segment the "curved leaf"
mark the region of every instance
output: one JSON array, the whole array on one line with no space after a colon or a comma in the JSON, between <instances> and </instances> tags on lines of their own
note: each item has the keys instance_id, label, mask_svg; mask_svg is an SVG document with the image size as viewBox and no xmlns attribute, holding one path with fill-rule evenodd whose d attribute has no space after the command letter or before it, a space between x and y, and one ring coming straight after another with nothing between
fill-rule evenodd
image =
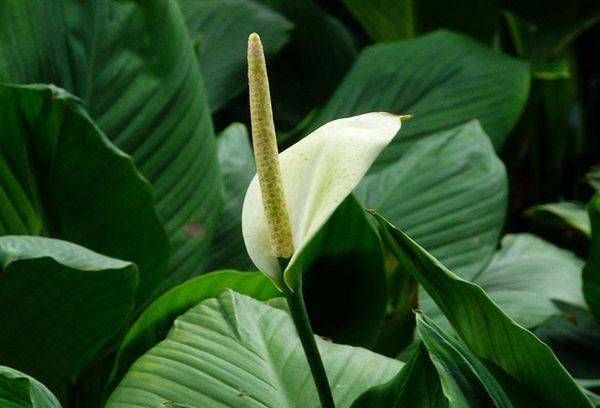
<instances>
[{"instance_id":1,"label":"curved leaf","mask_svg":"<svg viewBox=\"0 0 600 408\"><path fill-rule=\"evenodd\" d=\"M399 160L376 173L368 175L357 187L356 194L365 207L375 209L393 223L402 227L445 265L467 279L472 278L488 264L494 252L503 227L508 198L507 176L504 166L495 153L486 134L477 121L469 123L413 143Z\"/></svg>"},{"instance_id":2,"label":"curved leaf","mask_svg":"<svg viewBox=\"0 0 600 408\"><path fill-rule=\"evenodd\" d=\"M450 129L477 118L497 149L503 145L504 140L515 124L520 115L528 96L530 76L527 64L502 54L487 49L465 36L442 30L412 40L371 46L363 51L335 93L315 120L311 129L336 118L345 117L371 111L401 112L414 115L415 119L407 123L402 132L382 154L374 169L379 170L385 165L397 160L413 141L441 131Z\"/></svg>"},{"instance_id":3,"label":"curved leaf","mask_svg":"<svg viewBox=\"0 0 600 408\"><path fill-rule=\"evenodd\" d=\"M293 289L297 288L300 273L297 262L303 250L363 177L375 159L401 127L401 117L385 113L370 113L328 123L283 152L279 156L281 168L283 187L290 218L294 247L294 253L285 271L281 271L277 260L272 251L257 176L252 180L245 196L242 213L242 230L248 254L260 271L266 274L281 288L286 284Z\"/></svg>"},{"instance_id":4,"label":"curved leaf","mask_svg":"<svg viewBox=\"0 0 600 408\"><path fill-rule=\"evenodd\" d=\"M524 327L536 327L552 316L562 313L555 303L559 301L574 305L583 305L581 274L583 261L569 251L557 247L533 235L527 234L509 234L502 239L502 246L485 269L471 281L481 287L492 300L507 314ZM440 324L443 317L432 299L425 293L420 300L421 307Z\"/></svg>"},{"instance_id":5,"label":"curved leaf","mask_svg":"<svg viewBox=\"0 0 600 408\"><path fill-rule=\"evenodd\" d=\"M199 69L185 25L175 2L164 0L93 0L83 5L79 0L34 1L5 3L0 9L0 81L20 83L53 83L65 89L83 100L90 114L102 130L119 148L133 156L140 171L152 183L159 216L164 224L173 247L169 278L162 285L163 290L199 272L221 205L221 186L210 114L206 103Z\"/></svg>"},{"instance_id":6,"label":"curved leaf","mask_svg":"<svg viewBox=\"0 0 600 408\"><path fill-rule=\"evenodd\" d=\"M531 208L527 212L527 214L542 223L565 225L578 231L589 237L591 233L591 229L589 216L584 205L580 203L572 202L558 202L539 205Z\"/></svg>"},{"instance_id":7,"label":"curved leaf","mask_svg":"<svg viewBox=\"0 0 600 408\"><path fill-rule=\"evenodd\" d=\"M40 235L63 239L109 256L135 262L140 270L140 285L137 295L138 306L148 299L162 279L167 265L169 246L165 232L157 217L150 186L136 169L132 159L113 146L89 118L77 100L59 88L42 85L20 86L0 85L0 109L3 121L0 125L0 235Z\"/></svg>"},{"instance_id":8,"label":"curved leaf","mask_svg":"<svg viewBox=\"0 0 600 408\"><path fill-rule=\"evenodd\" d=\"M309 369L294 327L287 313L231 291L226 291L217 298L204 301L177 319L166 340L160 343L136 362L108 400L107 408L140 406L156 406L167 401L194 406L233 407L237 406L258 407L285 407L300 404L304 407L319 407L319 401ZM359 348L334 344L318 339L318 343L331 384L336 407L347 407L363 391L371 386L385 382L400 369L401 363Z\"/></svg>"},{"instance_id":9,"label":"curved leaf","mask_svg":"<svg viewBox=\"0 0 600 408\"><path fill-rule=\"evenodd\" d=\"M4 364L28 373L51 387L58 386L79 373L95 358L96 354L115 334L122 326L132 311L137 279L137 270L133 264L104 256L74 244L50 238L19 236L0 236L0 360L0 364Z\"/></svg>"},{"instance_id":10,"label":"curved leaf","mask_svg":"<svg viewBox=\"0 0 600 408\"><path fill-rule=\"evenodd\" d=\"M16 370L4 366L0 366L0 405L4 408L61 408L60 404L54 395L42 384L33 378Z\"/></svg>"},{"instance_id":11,"label":"curved leaf","mask_svg":"<svg viewBox=\"0 0 600 408\"><path fill-rule=\"evenodd\" d=\"M228 270L209 273L187 281L173 288L151 303L138 318L128 331L120 346L111 375L111 383L120 380L134 361L147 351L165 338L175 319L193 306L202 301L217 296L226 289L231 289L250 296L259 300L267 300L279 296L280 292L276 289L265 275L259 272L251 273Z\"/></svg>"},{"instance_id":12,"label":"curved leaf","mask_svg":"<svg viewBox=\"0 0 600 408\"><path fill-rule=\"evenodd\" d=\"M528 389L531 394L550 407L592 407L591 403L549 348L531 333L516 323L509 317L490 299L480 287L453 274L409 237L379 216L375 214L383 238L400 262L419 282L434 300L465 343L477 357L489 360L498 366Z\"/></svg>"}]
</instances>

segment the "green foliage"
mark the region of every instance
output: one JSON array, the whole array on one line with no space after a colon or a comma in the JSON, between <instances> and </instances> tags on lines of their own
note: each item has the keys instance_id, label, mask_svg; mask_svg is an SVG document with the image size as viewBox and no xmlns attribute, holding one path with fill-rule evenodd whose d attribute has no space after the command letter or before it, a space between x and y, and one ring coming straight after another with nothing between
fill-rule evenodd
<instances>
[{"instance_id":1,"label":"green foliage","mask_svg":"<svg viewBox=\"0 0 600 408\"><path fill-rule=\"evenodd\" d=\"M329 407L325 391L329 383L336 407L600 407L600 144L597 139L600 68L593 52L600 47L600 8L597 1L429 0L145 0L29 0L0 4L0 408L203 407ZM291 262L273 257L255 173L248 109L246 45L250 32L260 33L266 56L282 173L295 250ZM282 293L265 274L288 282ZM299 319L303 301L310 321ZM325 373L314 370L322 359Z\"/></svg>"}]
</instances>

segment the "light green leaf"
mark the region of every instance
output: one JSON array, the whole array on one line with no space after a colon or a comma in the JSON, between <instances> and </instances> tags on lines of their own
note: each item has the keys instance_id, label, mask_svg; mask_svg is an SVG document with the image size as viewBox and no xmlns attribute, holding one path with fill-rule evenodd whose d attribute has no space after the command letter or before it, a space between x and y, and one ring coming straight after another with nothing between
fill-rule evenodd
<instances>
[{"instance_id":1,"label":"light green leaf","mask_svg":"<svg viewBox=\"0 0 600 408\"><path fill-rule=\"evenodd\" d=\"M531 333L516 323L501 310L485 293L480 287L453 274L415 242L380 216L376 215L380 228L381 235L400 262L419 282L434 300L464 342L477 357L488 360L495 364L527 388L532 397L537 398L549 407L592 407L591 403L549 348Z\"/></svg>"},{"instance_id":2,"label":"light green leaf","mask_svg":"<svg viewBox=\"0 0 600 408\"><path fill-rule=\"evenodd\" d=\"M231 291L226 291L218 297L204 301L177 319L166 340L160 343L137 361L108 400L107 408L143 406L156 406L167 401L199 407L205 406L218 407L271 407L278 408L292 406L319 407L319 401L305 356L288 313ZM367 388L385 382L398 372L402 363L362 349L330 343L317 338L319 347L332 387L333 396L338 407L348 407L357 396Z\"/></svg>"},{"instance_id":3,"label":"light green leaf","mask_svg":"<svg viewBox=\"0 0 600 408\"><path fill-rule=\"evenodd\" d=\"M453 128L473 119L479 119L484 130L490 137L496 149L501 147L520 115L528 96L530 76L527 64L498 52L487 49L465 36L447 31L438 31L412 40L374 45L364 50L311 127L313 129L333 119L378 110L415 115L414 120L407 122L402 132L382 154L373 170L381 170L383 166L396 161L414 140Z\"/></svg>"},{"instance_id":4,"label":"light green leaf","mask_svg":"<svg viewBox=\"0 0 600 408\"><path fill-rule=\"evenodd\" d=\"M41 383L30 376L8 367L0 366L0 405L4 408L61 408L60 404L54 395Z\"/></svg>"},{"instance_id":5,"label":"light green leaf","mask_svg":"<svg viewBox=\"0 0 600 408\"><path fill-rule=\"evenodd\" d=\"M185 24L175 1L92 0L84 5L79 0L33 1L4 3L0 12L0 81L20 83L51 83L60 86L83 100L92 118L115 145L133 156L140 171L152 184L159 217L164 224L172 245L169 275L160 288L165 289L199 272L213 232L222 201L221 185L210 113L205 100L200 71Z\"/></svg>"},{"instance_id":6,"label":"light green leaf","mask_svg":"<svg viewBox=\"0 0 600 408\"><path fill-rule=\"evenodd\" d=\"M140 269L140 286L136 294L138 306L146 301L164 277L169 251L168 239L156 213L151 188L148 183L136 169L131 157L114 147L88 116L78 101L63 90L53 86L37 85L0 85L0 110L2 117L0 128L0 235L41 235L69 241L109 256L135 262Z\"/></svg>"},{"instance_id":7,"label":"light green leaf","mask_svg":"<svg viewBox=\"0 0 600 408\"><path fill-rule=\"evenodd\" d=\"M502 241L502 246L485 269L470 281L481 287L492 300L507 314L524 327L535 327L554 315L562 313L556 305L556 300L573 305L583 305L581 272L584 262L571 252L557 247L533 235L527 234L506 235ZM435 302L425 293L420 300L422 308L440 324L443 318L440 310L435 306Z\"/></svg>"},{"instance_id":8,"label":"light green leaf","mask_svg":"<svg viewBox=\"0 0 600 408\"><path fill-rule=\"evenodd\" d=\"M589 216L591 223L591 245L588 259L583 270L583 290L585 299L593 315L600 323L600 193L596 193L588 205Z\"/></svg>"},{"instance_id":9,"label":"light green leaf","mask_svg":"<svg viewBox=\"0 0 600 408\"><path fill-rule=\"evenodd\" d=\"M4 364L28 373L51 387L59 386L73 376L77 375L93 361L99 351L121 328L132 311L137 280L137 270L133 264L104 256L74 244L50 238L19 236L0 236L0 350L0 364Z\"/></svg>"},{"instance_id":10,"label":"light green leaf","mask_svg":"<svg viewBox=\"0 0 600 408\"><path fill-rule=\"evenodd\" d=\"M495 250L503 227L507 204L508 189L505 169L478 122L474 121L413 143L399 160L376 173L367 175L356 189L356 195L365 208L375 209L393 223L400 226L444 264L466 279L471 279L487 265Z\"/></svg>"},{"instance_id":11,"label":"light green leaf","mask_svg":"<svg viewBox=\"0 0 600 408\"><path fill-rule=\"evenodd\" d=\"M198 45L198 60L205 81L207 98L212 111L219 110L229 101L243 92L247 85L246 62L246 50L248 33L259 32L265 47L265 54L269 57L278 52L289 39L293 26L285 17L259 2L252 0L177 0L191 36Z\"/></svg>"},{"instance_id":12,"label":"light green leaf","mask_svg":"<svg viewBox=\"0 0 600 408\"><path fill-rule=\"evenodd\" d=\"M587 211L585 205L575 202L557 202L553 203L544 204L533 207L527 211L527 214L542 223L565 225L577 230L590 237L591 232L590 219Z\"/></svg>"},{"instance_id":13,"label":"light green leaf","mask_svg":"<svg viewBox=\"0 0 600 408\"><path fill-rule=\"evenodd\" d=\"M205 274L187 281L173 288L154 301L138 318L128 331L120 346L111 375L111 383L119 381L136 359L165 338L175 319L197 303L210 298L216 297L226 289L231 289L260 300L267 300L280 295L280 291L278 291L264 274L257 272L252 273L229 270L225 270Z\"/></svg>"},{"instance_id":14,"label":"light green leaf","mask_svg":"<svg viewBox=\"0 0 600 408\"><path fill-rule=\"evenodd\" d=\"M250 257L259 270L266 274L281 288L286 284L293 289L297 288L302 266L297 262L303 250L363 177L377 156L388 144L401 126L401 117L385 113L370 113L328 123L280 154L280 160L283 186L289 213L295 251L286 270L281 272L277 259L272 252L258 181L256 177L252 180L245 197L242 214L242 228L245 244Z\"/></svg>"}]
</instances>

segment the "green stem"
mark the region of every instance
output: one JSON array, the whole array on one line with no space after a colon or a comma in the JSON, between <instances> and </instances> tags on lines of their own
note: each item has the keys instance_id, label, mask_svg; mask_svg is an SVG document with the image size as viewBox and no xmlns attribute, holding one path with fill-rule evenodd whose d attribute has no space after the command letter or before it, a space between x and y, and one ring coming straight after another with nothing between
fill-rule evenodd
<instances>
[{"instance_id":1,"label":"green stem","mask_svg":"<svg viewBox=\"0 0 600 408\"><path fill-rule=\"evenodd\" d=\"M286 288L285 293L288 306L295 326L306 356L317 390L321 404L323 408L335 408L335 405L325 370L310 323L307 313L302 293L301 283L293 292Z\"/></svg>"}]
</instances>

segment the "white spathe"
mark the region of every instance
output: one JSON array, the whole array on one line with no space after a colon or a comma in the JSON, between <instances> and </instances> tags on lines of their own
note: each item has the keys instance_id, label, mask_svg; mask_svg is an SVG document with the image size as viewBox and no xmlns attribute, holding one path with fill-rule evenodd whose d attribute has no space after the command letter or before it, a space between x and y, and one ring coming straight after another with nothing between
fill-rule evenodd
<instances>
[{"instance_id":1,"label":"white spathe","mask_svg":"<svg viewBox=\"0 0 600 408\"><path fill-rule=\"evenodd\" d=\"M242 230L247 252L257 268L270 277L281 290L285 282L293 290L292 284L294 280L290 273L298 273L294 267L302 251L364 176L381 151L389 144L401 127L401 117L389 113L375 112L337 120L325 124L286 150L279 154L284 192L289 213L294 244L294 253L285 271L281 271L277 259L272 252L258 181L256 175L249 186L244 200L242 214Z\"/></svg>"}]
</instances>

